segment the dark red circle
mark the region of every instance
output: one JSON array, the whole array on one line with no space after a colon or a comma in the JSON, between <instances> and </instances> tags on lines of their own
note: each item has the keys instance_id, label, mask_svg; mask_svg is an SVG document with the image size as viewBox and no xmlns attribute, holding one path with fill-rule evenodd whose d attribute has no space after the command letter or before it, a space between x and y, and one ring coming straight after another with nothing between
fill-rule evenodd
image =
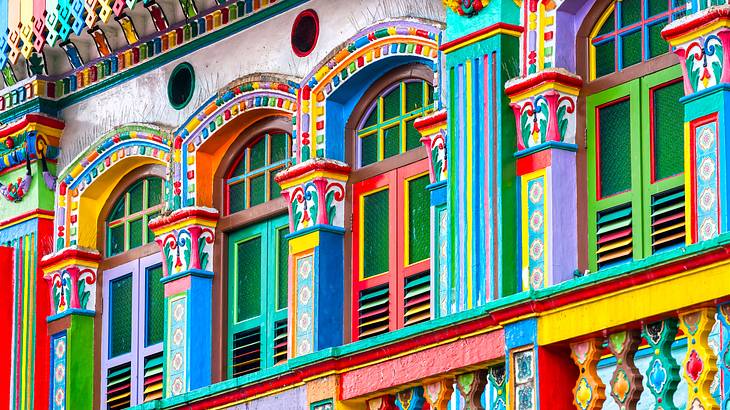
<instances>
[{"instance_id":1,"label":"dark red circle","mask_svg":"<svg viewBox=\"0 0 730 410\"><path fill-rule=\"evenodd\" d=\"M300 57L304 57L310 54L316 46L319 34L319 22L317 13L311 8L300 13L296 18L293 24L291 34L291 42L292 48L295 54Z\"/></svg>"}]
</instances>

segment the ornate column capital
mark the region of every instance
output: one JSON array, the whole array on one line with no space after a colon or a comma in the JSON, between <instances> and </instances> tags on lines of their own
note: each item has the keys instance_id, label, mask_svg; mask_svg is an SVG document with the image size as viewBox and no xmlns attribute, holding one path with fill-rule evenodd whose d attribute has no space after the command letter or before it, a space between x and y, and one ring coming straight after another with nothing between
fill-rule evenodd
<instances>
[{"instance_id":1,"label":"ornate column capital","mask_svg":"<svg viewBox=\"0 0 730 410\"><path fill-rule=\"evenodd\" d=\"M41 260L40 265L49 287L51 306L51 314L48 320L54 320L62 316L75 313L94 316L96 308L96 285L97 273L101 255L95 250L71 247L46 256Z\"/></svg>"},{"instance_id":2,"label":"ornate column capital","mask_svg":"<svg viewBox=\"0 0 730 410\"><path fill-rule=\"evenodd\" d=\"M175 278L188 275L212 277L213 273L213 246L215 238L215 229L219 216L218 211L210 208L194 207L188 207L177 210L166 216L161 216L150 221L149 226L155 235L155 240L159 246L163 256L163 283Z\"/></svg>"},{"instance_id":3,"label":"ornate column capital","mask_svg":"<svg viewBox=\"0 0 730 410\"><path fill-rule=\"evenodd\" d=\"M555 147L576 150L576 117L577 97L583 82L580 77L566 70L558 68L550 68L525 77L516 78L506 82L505 91L510 100L516 121L518 157L544 148Z\"/></svg>"},{"instance_id":4,"label":"ornate column capital","mask_svg":"<svg viewBox=\"0 0 730 410\"><path fill-rule=\"evenodd\" d=\"M661 31L662 36L672 47L675 54L679 57L683 72L685 93L688 95L708 89L720 84L730 82L730 5L724 5L709 8L701 12L689 15L671 23Z\"/></svg>"},{"instance_id":5,"label":"ornate column capital","mask_svg":"<svg viewBox=\"0 0 730 410\"><path fill-rule=\"evenodd\" d=\"M280 184L283 196L288 204L290 219L290 230L292 234L318 225L344 229L344 212L346 183L351 169L348 165L338 161L319 158L314 158L289 168L279 173L275 178L276 182Z\"/></svg>"},{"instance_id":6,"label":"ornate column capital","mask_svg":"<svg viewBox=\"0 0 730 410\"><path fill-rule=\"evenodd\" d=\"M430 184L434 184L447 181L448 169L446 145L448 111L444 109L415 120L414 126L423 137L419 140L426 146L429 162Z\"/></svg>"}]
</instances>

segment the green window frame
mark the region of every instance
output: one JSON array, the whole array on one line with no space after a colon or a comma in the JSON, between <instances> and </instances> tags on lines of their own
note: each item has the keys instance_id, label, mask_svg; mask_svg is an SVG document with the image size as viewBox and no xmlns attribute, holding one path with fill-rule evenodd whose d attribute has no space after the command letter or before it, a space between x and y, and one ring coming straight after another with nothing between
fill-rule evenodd
<instances>
[{"instance_id":1,"label":"green window frame","mask_svg":"<svg viewBox=\"0 0 730 410\"><path fill-rule=\"evenodd\" d=\"M287 357L288 252L288 241L286 237L289 232L288 217L284 215L237 231L229 236L228 296L229 307L228 330L228 377L231 378L268 368L286 361Z\"/></svg>"},{"instance_id":2,"label":"green window frame","mask_svg":"<svg viewBox=\"0 0 730 410\"><path fill-rule=\"evenodd\" d=\"M628 261L642 259L660 251L683 245L686 239L684 208L684 140L683 107L679 100L683 93L680 67L675 66L631 81L587 97L587 126L589 267L593 271ZM654 104L661 104L660 110L654 110Z\"/></svg>"},{"instance_id":3,"label":"green window frame","mask_svg":"<svg viewBox=\"0 0 730 410\"><path fill-rule=\"evenodd\" d=\"M252 140L241 152L238 158L226 176L225 197L226 214L232 214L266 202L280 196L280 186L273 180L276 174L292 164L292 141L290 133L279 130L272 130L263 133Z\"/></svg>"},{"instance_id":4,"label":"green window frame","mask_svg":"<svg viewBox=\"0 0 730 410\"><path fill-rule=\"evenodd\" d=\"M363 167L421 146L420 134L413 125L414 121L434 109L434 87L425 80L410 79L390 85L369 106L357 128L359 166Z\"/></svg>"},{"instance_id":5,"label":"green window frame","mask_svg":"<svg viewBox=\"0 0 730 410\"><path fill-rule=\"evenodd\" d=\"M165 189L163 179L158 177L147 177L136 182L122 194L112 208L107 218L106 227L106 256L111 257L154 241L154 235L148 226L149 222L160 214L164 205L164 195Z\"/></svg>"}]
</instances>

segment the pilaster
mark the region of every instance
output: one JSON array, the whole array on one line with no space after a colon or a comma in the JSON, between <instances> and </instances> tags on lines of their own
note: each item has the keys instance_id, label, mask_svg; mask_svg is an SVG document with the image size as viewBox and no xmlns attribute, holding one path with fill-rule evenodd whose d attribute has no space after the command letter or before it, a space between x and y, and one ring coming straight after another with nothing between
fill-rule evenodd
<instances>
[{"instance_id":1,"label":"pilaster","mask_svg":"<svg viewBox=\"0 0 730 410\"><path fill-rule=\"evenodd\" d=\"M289 250L289 313L289 358L296 357L342 344L343 316L340 310L332 309L332 303L341 304L344 300L343 278L344 272L344 240L346 184L350 170L349 166L337 161L317 158L306 161L279 173L276 178L282 189L282 194L288 205L290 219Z\"/></svg>"},{"instance_id":2,"label":"pilaster","mask_svg":"<svg viewBox=\"0 0 730 410\"><path fill-rule=\"evenodd\" d=\"M163 281L165 293L165 326L164 349L165 353L164 374L165 397L171 397L211 384L212 316L213 246L215 238L215 229L219 214L215 209L189 207L174 211L170 215L158 217L150 222L149 227L154 233L162 254L163 264Z\"/></svg>"},{"instance_id":3,"label":"pilaster","mask_svg":"<svg viewBox=\"0 0 730 410\"><path fill-rule=\"evenodd\" d=\"M89 377L89 364L94 362L94 317L96 313L96 284L99 262L102 258L97 251L74 248L67 248L42 258L40 265L47 283L50 296L50 314L47 320L48 326L54 330L50 337L52 350L51 355L51 370L53 374L51 386L51 403L62 407L73 403L74 408L89 410L93 408L93 378Z\"/></svg>"},{"instance_id":4,"label":"pilaster","mask_svg":"<svg viewBox=\"0 0 730 410\"><path fill-rule=\"evenodd\" d=\"M582 81L579 77L561 69L548 69L529 76L512 80L506 84L506 92L510 99L516 122L517 168L521 232L520 236L522 283L522 290L536 290L571 279L577 266L577 237L576 116L577 98Z\"/></svg>"}]
</instances>

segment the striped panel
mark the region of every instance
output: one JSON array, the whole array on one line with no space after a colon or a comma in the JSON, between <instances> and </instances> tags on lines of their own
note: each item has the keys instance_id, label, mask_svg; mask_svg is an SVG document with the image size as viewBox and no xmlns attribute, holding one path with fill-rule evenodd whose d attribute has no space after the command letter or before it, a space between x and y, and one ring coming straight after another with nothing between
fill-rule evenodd
<instances>
[{"instance_id":1,"label":"striped panel","mask_svg":"<svg viewBox=\"0 0 730 410\"><path fill-rule=\"evenodd\" d=\"M274 364L279 364L285 362L287 359L288 342L287 335L287 326L288 328L287 318L279 321L275 322L274 327L274 337L273 342L274 348L273 356L274 360Z\"/></svg>"},{"instance_id":2,"label":"striped panel","mask_svg":"<svg viewBox=\"0 0 730 410\"><path fill-rule=\"evenodd\" d=\"M430 275L430 271L426 271L418 274L413 275L405 279L404 292L404 325L407 326L429 320L431 315Z\"/></svg>"},{"instance_id":3,"label":"striped panel","mask_svg":"<svg viewBox=\"0 0 730 410\"><path fill-rule=\"evenodd\" d=\"M599 212L597 220L597 260L599 268L618 263L627 261L632 259L633 245L632 212L631 204L629 203Z\"/></svg>"},{"instance_id":4,"label":"striped panel","mask_svg":"<svg viewBox=\"0 0 730 410\"><path fill-rule=\"evenodd\" d=\"M233 354L232 365L233 369L232 373L234 377L250 373L255 372L261 369L261 334L260 327L257 327L236 333L233 337Z\"/></svg>"},{"instance_id":5,"label":"striped panel","mask_svg":"<svg viewBox=\"0 0 730 410\"><path fill-rule=\"evenodd\" d=\"M685 195L683 186L657 194L652 197L651 214L651 235L652 251L654 252L675 247L684 244L686 239L685 220Z\"/></svg>"},{"instance_id":6,"label":"striped panel","mask_svg":"<svg viewBox=\"0 0 730 410\"><path fill-rule=\"evenodd\" d=\"M107 385L106 392L106 409L108 410L121 409L130 407L131 403L131 363L126 363L119 366L109 369L106 380Z\"/></svg>"},{"instance_id":7,"label":"striped panel","mask_svg":"<svg viewBox=\"0 0 730 410\"><path fill-rule=\"evenodd\" d=\"M387 283L360 292L358 311L358 326L359 338L362 339L388 332L389 328L389 289Z\"/></svg>"},{"instance_id":8,"label":"striped panel","mask_svg":"<svg viewBox=\"0 0 730 410\"><path fill-rule=\"evenodd\" d=\"M143 401L146 402L162 398L163 384L163 353L161 352L147 357L145 361L144 374L143 397Z\"/></svg>"}]
</instances>

